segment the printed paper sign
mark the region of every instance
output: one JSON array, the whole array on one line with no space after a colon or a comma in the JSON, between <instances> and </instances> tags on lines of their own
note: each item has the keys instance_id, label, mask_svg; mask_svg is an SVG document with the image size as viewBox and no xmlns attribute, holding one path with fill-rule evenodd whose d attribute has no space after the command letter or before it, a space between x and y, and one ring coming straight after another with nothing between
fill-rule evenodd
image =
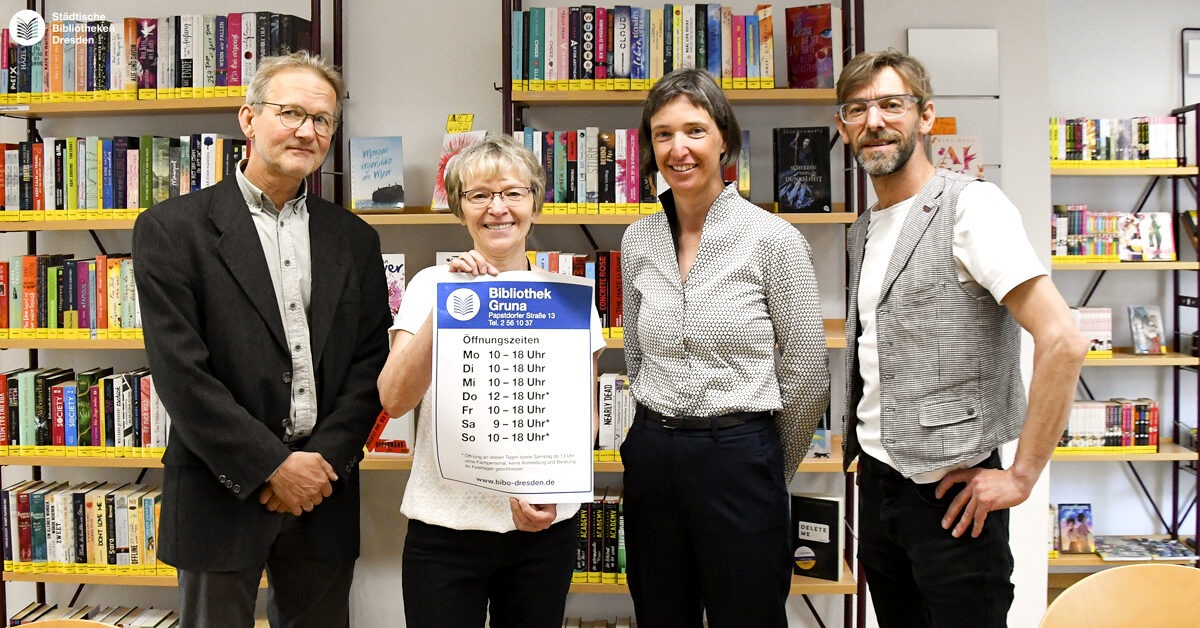
<instances>
[{"instance_id":1,"label":"printed paper sign","mask_svg":"<svg viewBox=\"0 0 1200 628\"><path fill-rule=\"evenodd\" d=\"M503 273L495 278L466 276L438 284L434 336L434 434L437 465L443 478L541 503L592 501L592 405L595 376L592 369L590 319L593 298L591 282L579 277L522 271Z\"/></svg>"}]
</instances>

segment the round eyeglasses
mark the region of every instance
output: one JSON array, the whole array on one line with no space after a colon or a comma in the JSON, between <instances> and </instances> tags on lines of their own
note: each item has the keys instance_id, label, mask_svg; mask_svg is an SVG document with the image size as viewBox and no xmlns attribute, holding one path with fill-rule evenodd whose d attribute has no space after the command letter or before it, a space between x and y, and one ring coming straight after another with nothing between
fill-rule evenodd
<instances>
[{"instance_id":1,"label":"round eyeglasses","mask_svg":"<svg viewBox=\"0 0 1200 628\"><path fill-rule=\"evenodd\" d=\"M329 137L336 131L339 121L335 116L320 113L314 114L307 113L304 109L296 105L288 105L263 101L256 104L265 105L271 105L279 108L278 116L282 124L287 128L298 129L305 123L308 118L312 118L313 122L314 132L323 137Z\"/></svg>"}]
</instances>

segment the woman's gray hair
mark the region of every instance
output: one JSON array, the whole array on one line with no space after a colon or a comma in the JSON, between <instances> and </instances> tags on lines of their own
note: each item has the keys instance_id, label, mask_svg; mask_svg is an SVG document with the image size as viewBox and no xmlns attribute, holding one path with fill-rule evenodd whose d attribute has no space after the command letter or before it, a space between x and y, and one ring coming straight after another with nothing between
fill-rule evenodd
<instances>
[{"instance_id":1,"label":"woman's gray hair","mask_svg":"<svg viewBox=\"0 0 1200 628\"><path fill-rule=\"evenodd\" d=\"M451 212L458 218L462 219L461 195L466 184L504 176L515 170L518 177L525 181L532 190L534 205L534 215L540 214L545 199L546 173L533 152L510 136L489 134L483 141L466 147L453 156L446 166L444 176L444 183Z\"/></svg>"}]
</instances>

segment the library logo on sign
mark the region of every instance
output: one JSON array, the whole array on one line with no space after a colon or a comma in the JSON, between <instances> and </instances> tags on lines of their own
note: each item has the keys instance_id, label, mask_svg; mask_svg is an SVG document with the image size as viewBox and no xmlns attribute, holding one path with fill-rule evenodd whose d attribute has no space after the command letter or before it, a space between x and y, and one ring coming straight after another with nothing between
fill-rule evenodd
<instances>
[{"instance_id":1,"label":"library logo on sign","mask_svg":"<svg viewBox=\"0 0 1200 628\"><path fill-rule=\"evenodd\" d=\"M455 319L461 321L466 321L474 318L480 309L480 300L477 294L472 290L465 288L460 288L450 293L447 298L446 305L447 312Z\"/></svg>"},{"instance_id":2,"label":"library logo on sign","mask_svg":"<svg viewBox=\"0 0 1200 628\"><path fill-rule=\"evenodd\" d=\"M11 18L9 26L9 33L15 43L24 46L31 46L40 43L45 34L45 21L39 13L31 10L20 10Z\"/></svg>"}]
</instances>

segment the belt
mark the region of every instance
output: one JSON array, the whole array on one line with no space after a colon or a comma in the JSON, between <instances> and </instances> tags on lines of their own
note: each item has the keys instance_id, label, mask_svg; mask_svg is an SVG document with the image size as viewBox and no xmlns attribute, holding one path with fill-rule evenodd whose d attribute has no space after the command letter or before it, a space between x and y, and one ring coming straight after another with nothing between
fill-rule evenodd
<instances>
[{"instance_id":1,"label":"belt","mask_svg":"<svg viewBox=\"0 0 1200 628\"><path fill-rule=\"evenodd\" d=\"M772 418L772 413L767 411L749 412L739 412L709 417L689 416L678 416L662 414L638 403L637 410L638 414L644 419L660 425L666 429L679 430L706 430L723 429L742 425L752 421Z\"/></svg>"}]
</instances>

